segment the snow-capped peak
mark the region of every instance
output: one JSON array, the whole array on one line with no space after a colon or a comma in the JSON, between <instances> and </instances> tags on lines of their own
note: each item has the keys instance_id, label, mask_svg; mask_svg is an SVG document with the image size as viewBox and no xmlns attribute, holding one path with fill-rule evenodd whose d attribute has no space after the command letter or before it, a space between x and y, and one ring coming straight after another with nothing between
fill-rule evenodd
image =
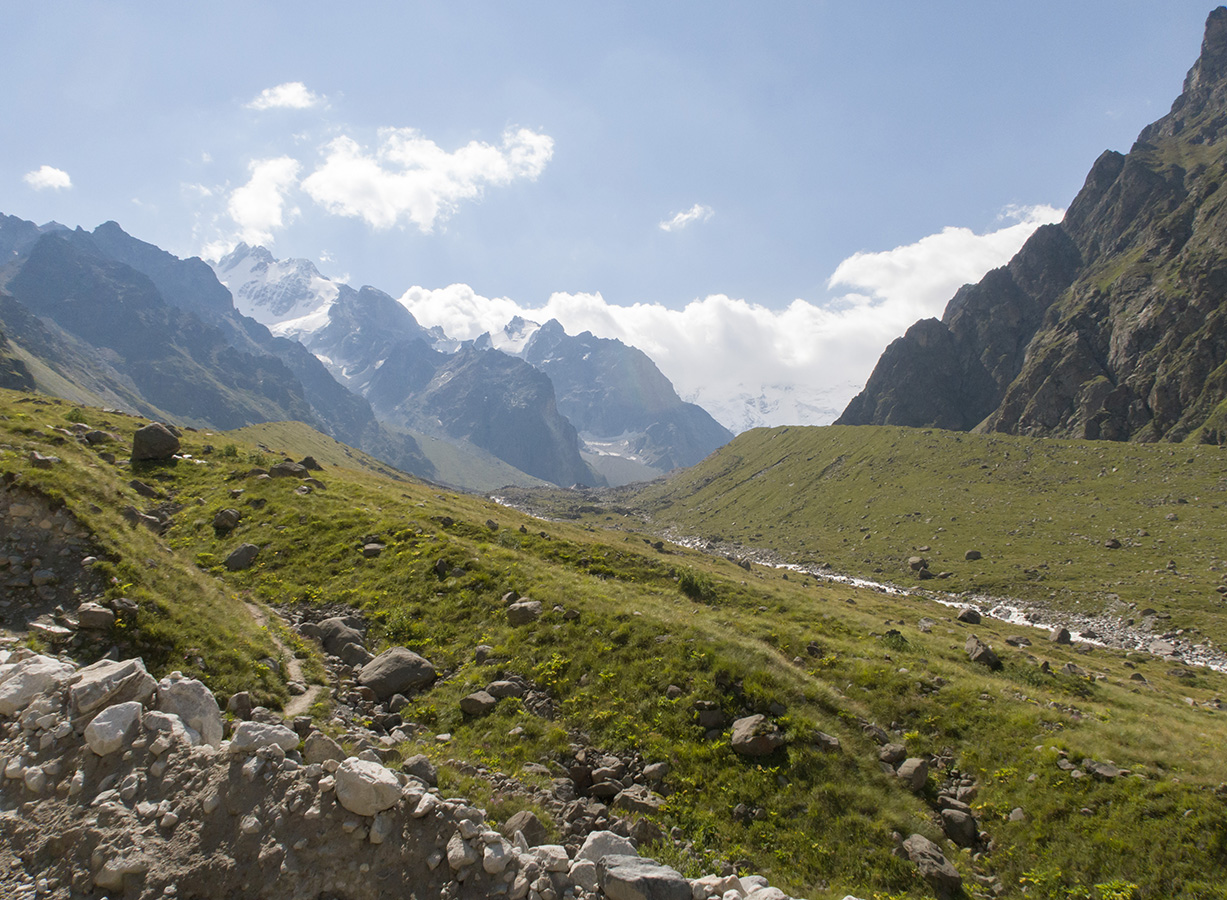
<instances>
[{"instance_id":1,"label":"snow-capped peak","mask_svg":"<svg viewBox=\"0 0 1227 900\"><path fill-rule=\"evenodd\" d=\"M523 318L515 315L501 331L489 334L490 344L493 348L514 356L521 356L527 343L541 328L540 324Z\"/></svg>"},{"instance_id":2,"label":"snow-capped peak","mask_svg":"<svg viewBox=\"0 0 1227 900\"><path fill-rule=\"evenodd\" d=\"M249 246L241 243L234 250L212 265L217 277L231 292L237 310L267 326L275 334L295 337L310 333L327 324L328 310L339 294L339 286L319 273L311 261L303 259L276 260L266 248Z\"/></svg>"}]
</instances>

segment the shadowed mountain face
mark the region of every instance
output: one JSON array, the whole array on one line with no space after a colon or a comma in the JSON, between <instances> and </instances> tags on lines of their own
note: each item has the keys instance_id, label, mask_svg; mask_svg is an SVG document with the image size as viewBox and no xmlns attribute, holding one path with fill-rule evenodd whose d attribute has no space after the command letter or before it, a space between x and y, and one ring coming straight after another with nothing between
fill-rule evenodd
<instances>
[{"instance_id":1,"label":"shadowed mountain face","mask_svg":"<svg viewBox=\"0 0 1227 900\"><path fill-rule=\"evenodd\" d=\"M368 286L356 291L343 285L328 311L328 325L303 338L313 352L328 360L333 373L352 390L367 398L380 418L397 426L466 441L530 475L559 485L594 484L600 481L582 460L575 428L559 411L550 379L524 361L499 352L468 347L451 356L431 348L432 337L397 300Z\"/></svg>"},{"instance_id":2,"label":"shadowed mountain face","mask_svg":"<svg viewBox=\"0 0 1227 900\"><path fill-rule=\"evenodd\" d=\"M1118 440L1182 440L1191 435L1214 443L1227 438L1227 329L1227 193L1227 8L1210 14L1201 52L1169 114L1144 130L1128 155L1107 151L1096 162L1061 224L1040 228L1008 265L959 290L939 320L920 321L886 349L864 389L846 408L838 424L890 424Z\"/></svg>"},{"instance_id":3,"label":"shadowed mountain face","mask_svg":"<svg viewBox=\"0 0 1227 900\"><path fill-rule=\"evenodd\" d=\"M598 338L587 332L570 337L555 319L542 326L525 345L522 357L547 374L558 392L558 408L586 438L611 440L628 434L632 453L646 464L664 471L694 464L731 439L733 435L699 407L682 401L669 381L645 353L616 340Z\"/></svg>"},{"instance_id":4,"label":"shadowed mountain face","mask_svg":"<svg viewBox=\"0 0 1227 900\"><path fill-rule=\"evenodd\" d=\"M15 254L0 276L7 292L0 309L5 328L22 353L38 361L48 392L100 399L146 414L222 429L258 422L292 419L317 426L408 471L429 475L429 467L411 438L390 432L377 422L367 403L336 382L315 356L295 342L273 337L264 326L235 312L227 290L200 259L183 260L126 234L114 223L106 223L91 234L58 228L42 228L7 216L0 224L0 244Z\"/></svg>"}]
</instances>

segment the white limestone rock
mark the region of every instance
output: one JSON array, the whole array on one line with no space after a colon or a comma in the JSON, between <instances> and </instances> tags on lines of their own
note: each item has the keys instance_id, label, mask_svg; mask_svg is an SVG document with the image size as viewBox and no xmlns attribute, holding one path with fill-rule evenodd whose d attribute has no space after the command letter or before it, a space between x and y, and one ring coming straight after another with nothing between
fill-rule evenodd
<instances>
[{"instance_id":1,"label":"white limestone rock","mask_svg":"<svg viewBox=\"0 0 1227 900\"><path fill-rule=\"evenodd\" d=\"M338 801L345 809L358 815L371 816L395 805L401 797L401 786L394 773L377 763L350 757L340 764L335 774L335 787Z\"/></svg>"},{"instance_id":2,"label":"white limestone rock","mask_svg":"<svg viewBox=\"0 0 1227 900\"><path fill-rule=\"evenodd\" d=\"M144 708L139 702L131 701L109 707L94 717L85 729L84 736L88 746L97 756L106 756L119 750L128 744L141 718Z\"/></svg>"},{"instance_id":3,"label":"white limestone rock","mask_svg":"<svg viewBox=\"0 0 1227 900\"><path fill-rule=\"evenodd\" d=\"M176 715L189 727L199 733L202 741L215 748L221 743L224 731L220 708L212 692L199 680L184 677L181 672L173 672L158 683L156 709Z\"/></svg>"},{"instance_id":4,"label":"white limestone rock","mask_svg":"<svg viewBox=\"0 0 1227 900\"><path fill-rule=\"evenodd\" d=\"M13 716L22 710L36 698L59 689L75 678L76 670L73 665L48 656L36 655L14 663L0 666L0 715Z\"/></svg>"}]
</instances>

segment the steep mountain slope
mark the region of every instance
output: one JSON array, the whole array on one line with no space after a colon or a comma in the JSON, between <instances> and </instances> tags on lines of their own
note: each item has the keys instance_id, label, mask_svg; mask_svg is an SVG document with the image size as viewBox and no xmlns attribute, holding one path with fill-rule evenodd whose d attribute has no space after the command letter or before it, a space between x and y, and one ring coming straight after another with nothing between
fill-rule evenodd
<instances>
[{"instance_id":1,"label":"steep mountain slope","mask_svg":"<svg viewBox=\"0 0 1227 900\"><path fill-rule=\"evenodd\" d=\"M866 385L837 421L841 424L892 424L1120 440L1182 440L1194 434L1212 442L1226 436L1227 410L1227 305L1223 302L1227 263L1221 236L1227 231L1227 194L1221 189L1227 170L1227 8L1210 14L1201 52L1169 114L1144 130L1127 156L1109 151L1099 157L1061 224L1042 227L1007 266L958 291L940 320L920 321L887 348Z\"/></svg>"},{"instance_id":2,"label":"steep mountain slope","mask_svg":"<svg viewBox=\"0 0 1227 900\"><path fill-rule=\"evenodd\" d=\"M563 486L601 483L581 457L574 427L558 412L552 383L527 363L495 351L478 351L468 346L451 355L432 349L433 336L419 325L405 307L385 293L365 286L359 292L343 285L326 311L326 325L299 337L326 364L340 382L367 399L380 419L398 428L452 439L479 448L530 476Z\"/></svg>"},{"instance_id":3,"label":"steep mountain slope","mask_svg":"<svg viewBox=\"0 0 1227 900\"><path fill-rule=\"evenodd\" d=\"M625 445L625 456L661 471L692 465L732 438L732 434L700 407L682 401L669 381L645 353L616 340L598 338L587 332L570 337L557 320L549 320L534 333L518 355L547 374L558 392L558 407L589 445L618 441Z\"/></svg>"},{"instance_id":4,"label":"steep mountain slope","mask_svg":"<svg viewBox=\"0 0 1227 900\"><path fill-rule=\"evenodd\" d=\"M307 422L368 450L404 470L430 475L431 468L411 438L382 427L364 401L336 382L314 356L296 342L273 337L265 326L236 312L228 292L200 259L183 260L126 234L111 221L89 234L60 227L39 227L9 216L0 222L0 242L16 254L0 273L7 292L0 296L0 319L13 345L12 356L22 361L39 389L82 402L102 403L191 424L225 428L252 422L291 419Z\"/></svg>"},{"instance_id":5,"label":"steep mountain slope","mask_svg":"<svg viewBox=\"0 0 1227 900\"><path fill-rule=\"evenodd\" d=\"M111 258L124 263L148 276L169 304L195 313L201 320L222 330L231 346L257 356L270 355L280 360L301 384L315 421L334 437L365 450L406 471L429 477L433 469L411 436L388 429L380 423L367 402L334 379L322 363L295 340L274 336L266 326L237 310L228 289L218 281L212 269L198 258L182 260L159 248L126 234L115 222L107 222L90 234L95 244Z\"/></svg>"}]
</instances>

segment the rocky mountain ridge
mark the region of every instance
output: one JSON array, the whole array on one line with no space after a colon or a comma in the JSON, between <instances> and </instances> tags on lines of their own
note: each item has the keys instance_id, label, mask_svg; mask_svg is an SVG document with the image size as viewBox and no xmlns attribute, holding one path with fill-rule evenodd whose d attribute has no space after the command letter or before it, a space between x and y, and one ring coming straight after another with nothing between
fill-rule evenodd
<instances>
[{"instance_id":1,"label":"rocky mountain ridge","mask_svg":"<svg viewBox=\"0 0 1227 900\"><path fill-rule=\"evenodd\" d=\"M528 363L549 377L557 411L581 437L583 448L632 461L650 476L698 461L733 436L699 406L683 402L667 379L642 351L615 340L596 338L588 333L570 337L556 320L540 325L517 318L498 334L485 334L472 341L454 341L437 329L424 330L407 310L383 291L327 282L307 260L276 261L266 249L241 245L215 265L218 277L249 304L251 313L275 332L294 336L326 362L338 379L369 398L379 414L402 426L432 430L438 416L429 409L417 409L416 393L427 370L438 370L443 381L452 378L446 356L470 349L498 352ZM510 463L518 454L513 445L526 443L524 435L502 439L492 433L477 445ZM487 367L501 374L512 374L524 385L533 381L528 374L502 362ZM551 446L548 452L560 458L571 456L569 446ZM443 432L453 438L464 436L442 416ZM578 482L597 485L604 478L591 470ZM555 414L542 405L533 416L549 423ZM548 431L562 436L567 430L553 423ZM564 467L566 474L580 471L572 460ZM562 469L549 479L562 485ZM530 475L551 470L540 465ZM473 366L460 366L467 374L473 374ZM488 386L473 384L484 394Z\"/></svg>"},{"instance_id":2,"label":"rocky mountain ridge","mask_svg":"<svg viewBox=\"0 0 1227 900\"><path fill-rule=\"evenodd\" d=\"M1143 130L1128 154L1106 151L1096 162L1061 223L1040 228L1008 265L959 290L941 318L920 321L886 349L862 392L846 408L838 424L890 424L1114 440L1221 440L1227 407L1227 308L1222 302L1227 270L1221 239L1227 220L1222 183L1227 171L1227 146L1222 139L1227 113L1227 8L1210 13L1201 52L1169 114Z\"/></svg>"}]
</instances>

